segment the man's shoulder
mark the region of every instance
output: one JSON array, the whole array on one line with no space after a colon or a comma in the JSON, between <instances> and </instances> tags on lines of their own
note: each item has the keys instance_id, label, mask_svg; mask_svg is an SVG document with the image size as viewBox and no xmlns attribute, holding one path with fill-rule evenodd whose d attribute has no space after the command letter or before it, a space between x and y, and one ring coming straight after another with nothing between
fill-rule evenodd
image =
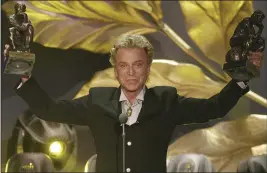
<instances>
[{"instance_id":1,"label":"man's shoulder","mask_svg":"<svg viewBox=\"0 0 267 173\"><path fill-rule=\"evenodd\" d=\"M109 93L113 93L119 88L115 87L94 87L90 88L89 92L94 94L101 93L99 94L103 93L101 94L107 93L105 94Z\"/></svg>"},{"instance_id":2,"label":"man's shoulder","mask_svg":"<svg viewBox=\"0 0 267 173\"><path fill-rule=\"evenodd\" d=\"M148 89L154 92L154 93L160 96L166 94L175 94L176 96L177 92L177 89L175 87L169 86L155 86Z\"/></svg>"},{"instance_id":3,"label":"man's shoulder","mask_svg":"<svg viewBox=\"0 0 267 173\"><path fill-rule=\"evenodd\" d=\"M96 97L101 97L105 96L106 97L110 97L115 93L118 88L116 87L92 87L91 89L90 87L89 94L91 94L93 97L98 98Z\"/></svg>"}]
</instances>

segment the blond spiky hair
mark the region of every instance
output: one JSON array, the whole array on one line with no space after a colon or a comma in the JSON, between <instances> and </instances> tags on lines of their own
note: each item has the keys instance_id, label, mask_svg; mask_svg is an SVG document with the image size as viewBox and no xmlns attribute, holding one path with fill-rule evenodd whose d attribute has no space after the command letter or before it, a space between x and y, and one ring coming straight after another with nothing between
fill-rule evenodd
<instances>
[{"instance_id":1,"label":"blond spiky hair","mask_svg":"<svg viewBox=\"0 0 267 173\"><path fill-rule=\"evenodd\" d=\"M153 59L154 51L153 47L149 41L148 40L148 39L141 35L123 35L121 36L120 36L110 51L110 60L109 60L112 65L115 65L116 58L116 54L119 48L144 48L147 54L149 64L151 64Z\"/></svg>"}]
</instances>

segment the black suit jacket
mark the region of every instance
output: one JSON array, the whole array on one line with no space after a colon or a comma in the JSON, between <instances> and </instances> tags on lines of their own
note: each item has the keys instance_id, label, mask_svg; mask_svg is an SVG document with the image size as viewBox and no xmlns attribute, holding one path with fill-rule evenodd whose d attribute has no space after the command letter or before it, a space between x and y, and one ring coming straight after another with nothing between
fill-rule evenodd
<instances>
[{"instance_id":1,"label":"black suit jacket","mask_svg":"<svg viewBox=\"0 0 267 173\"><path fill-rule=\"evenodd\" d=\"M147 89L145 93L144 100L141 111L138 118L138 123L134 124L130 126L126 125L126 142L131 141L132 145L126 147L126 168L130 168L132 172L166 172L166 155L170 139L175 126L190 123L204 123L211 119L220 118L224 116L237 102L242 95L249 91L249 89L241 89L233 80L226 85L220 93L208 99L186 98L178 95L176 89L172 87L160 86ZM16 89L17 94L21 96L28 104L31 110L40 118L44 120L70 124L85 125L89 126L91 130L95 140L97 156L97 162L96 166L97 172L122 172L122 148L121 129L118 118L121 111L119 100L120 94L120 88L108 87L103 87L91 88L88 95L74 100L54 102L41 88L37 83L34 78L30 78L20 89Z\"/></svg>"}]
</instances>

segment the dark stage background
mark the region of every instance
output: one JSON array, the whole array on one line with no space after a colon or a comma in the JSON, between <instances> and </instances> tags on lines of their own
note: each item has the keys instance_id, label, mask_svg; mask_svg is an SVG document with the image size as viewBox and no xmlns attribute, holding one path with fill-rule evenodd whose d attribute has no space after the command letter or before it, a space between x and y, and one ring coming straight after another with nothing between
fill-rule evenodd
<instances>
[{"instance_id":1,"label":"dark stage background","mask_svg":"<svg viewBox=\"0 0 267 173\"><path fill-rule=\"evenodd\" d=\"M33 74L44 90L54 99L72 99L84 83L90 80L95 72L110 67L108 54L97 54L82 50L64 50L52 48L48 48L36 43L34 43L31 50L36 54L37 60L33 72ZM4 75L2 73L2 89L1 93L2 99L1 120L2 126L1 133L2 149L1 156L3 164L6 160L5 153L7 144L7 140L11 137L12 131L17 118L22 112L28 108L24 101L17 96L14 91L13 88L19 80L18 76ZM165 59L172 59L181 62L193 63L202 67L198 63L188 56L169 39L160 33L148 34L148 37L154 46L156 51L156 58ZM170 26L188 43L193 46L196 50L200 51L190 39L186 33L183 17L181 10L176 6L180 5L175 1L164 2L162 4L163 13L165 14L164 21ZM87 127L76 126L78 132L80 149L78 153L81 164L85 164L85 162L95 151L93 140ZM267 96L267 61L265 60L260 78L250 82L251 90L266 98ZM263 107L244 97L240 102L244 102L243 106L238 104L231 112L230 114L234 114L234 112L243 112L244 114L253 113L266 114L266 108ZM182 135L197 128L207 127L214 124L217 121L213 121L205 124L197 124L185 126L179 126L173 135L177 137ZM2 51L7 40L8 35L7 18L6 14L1 10L2 17L1 20L2 23L1 34ZM267 1L254 1L254 9L259 9L263 11L267 14ZM267 18L264 21L265 28L263 34L266 39ZM265 50L265 59L267 53Z\"/></svg>"}]
</instances>

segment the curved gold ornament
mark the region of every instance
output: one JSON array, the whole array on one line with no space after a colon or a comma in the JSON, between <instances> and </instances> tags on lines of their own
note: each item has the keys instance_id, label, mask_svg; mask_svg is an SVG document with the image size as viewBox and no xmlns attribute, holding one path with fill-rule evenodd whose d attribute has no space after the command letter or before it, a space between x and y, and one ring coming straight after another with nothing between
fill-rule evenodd
<instances>
[{"instance_id":1,"label":"curved gold ornament","mask_svg":"<svg viewBox=\"0 0 267 173\"><path fill-rule=\"evenodd\" d=\"M246 160L250 157L256 155L267 154L266 146L267 142L267 115L256 114L252 114L241 118L229 121L219 123L210 128L202 129L195 130L181 137L169 146L168 153L168 157L180 154L188 153L192 153L203 154L209 158L215 166L218 172L236 172L237 168L241 160Z\"/></svg>"},{"instance_id":2,"label":"curved gold ornament","mask_svg":"<svg viewBox=\"0 0 267 173\"><path fill-rule=\"evenodd\" d=\"M123 34L145 34L160 31L167 35L172 41L186 53L197 61L218 78L225 82L230 80L228 76L209 62L207 58L202 58L174 31L166 23L162 21L163 15L161 8L161 1L153 0L151 1L22 1L27 7L27 13L32 21L35 31L34 41L48 47L52 47L64 49L73 48L83 49L99 53L108 53L116 38ZM189 34L204 53L210 59L222 64L226 51L231 32L240 20L252 13L252 1L179 1L181 7L186 19ZM267 107L267 100L254 92L250 91L246 96L263 106ZM8 14L13 13L13 7L15 2L22 2L20 1L8 1L2 5L2 9ZM148 13L155 21L153 22L149 21L141 14L140 10ZM200 33L207 33L210 35L201 35L197 35ZM60 28L61 32L54 32ZM213 33L220 33L218 36ZM204 22L202 26L200 22ZM207 30L212 28L212 31Z\"/></svg>"},{"instance_id":3,"label":"curved gold ornament","mask_svg":"<svg viewBox=\"0 0 267 173\"><path fill-rule=\"evenodd\" d=\"M142 10L148 13L152 16L155 21L161 21L163 17L162 11L161 8L161 1L159 0L140 1L132 1L124 0L124 3L128 4L128 5L133 7L134 8L141 10Z\"/></svg>"},{"instance_id":4,"label":"curved gold ornament","mask_svg":"<svg viewBox=\"0 0 267 173\"><path fill-rule=\"evenodd\" d=\"M148 21L140 14L138 10L126 4L119 1L22 1L27 7L27 13L33 24L35 29L35 34L34 41L39 43L47 47L51 47L64 49L73 48L77 48L99 53L107 53L110 49L117 38L122 34L143 34L152 33L157 31L157 26ZM15 1L7 1L2 7L8 14L12 14ZM60 30L60 32L54 32Z\"/></svg>"},{"instance_id":5,"label":"curved gold ornament","mask_svg":"<svg viewBox=\"0 0 267 173\"><path fill-rule=\"evenodd\" d=\"M243 18L248 17L253 13L253 6L252 1L179 1L180 6L185 18L185 21L188 33L191 38L208 58L214 61L222 66L225 62L225 56L230 47L229 45L229 41L237 25Z\"/></svg>"}]
</instances>

